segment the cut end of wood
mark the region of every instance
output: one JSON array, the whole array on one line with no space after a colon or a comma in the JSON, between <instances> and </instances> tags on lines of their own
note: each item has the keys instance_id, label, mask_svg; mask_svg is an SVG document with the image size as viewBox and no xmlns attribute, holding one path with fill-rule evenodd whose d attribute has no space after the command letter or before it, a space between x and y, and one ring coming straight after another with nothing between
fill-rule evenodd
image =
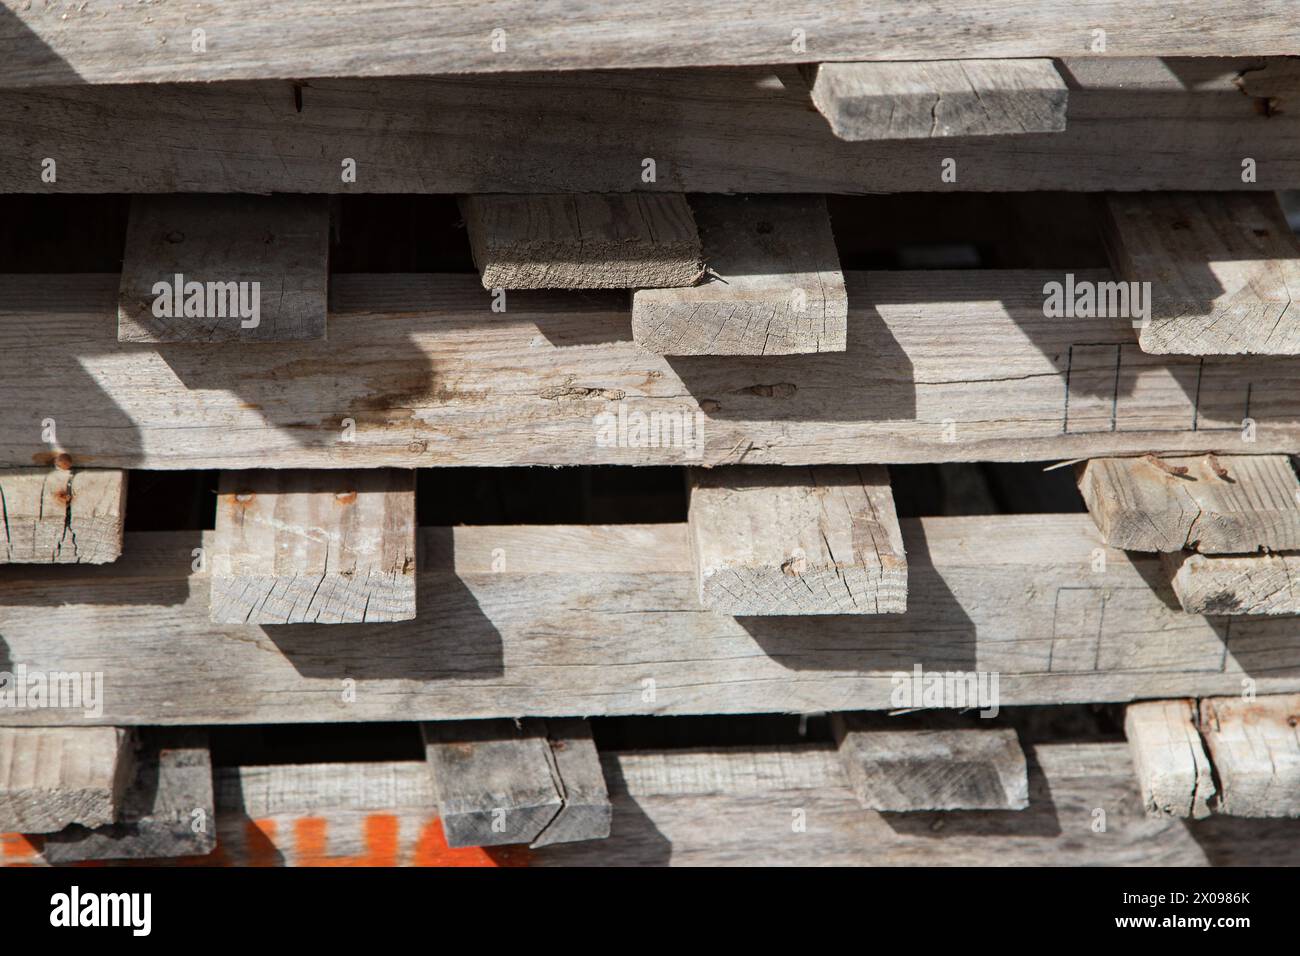
<instances>
[{"instance_id":1,"label":"cut end of wood","mask_svg":"<svg viewBox=\"0 0 1300 956\"><path fill-rule=\"evenodd\" d=\"M1213 808L1215 812L1233 816L1293 818L1300 817L1300 694L1238 698L1211 698L1200 701L1200 728L1220 784L1220 794Z\"/></svg>"},{"instance_id":2,"label":"cut end of wood","mask_svg":"<svg viewBox=\"0 0 1300 956\"><path fill-rule=\"evenodd\" d=\"M1163 555L1163 562L1173 589L1184 611L1211 616L1224 615L1300 615L1300 555L1293 553L1211 556L1188 552Z\"/></svg>"},{"instance_id":3,"label":"cut end of wood","mask_svg":"<svg viewBox=\"0 0 1300 956\"><path fill-rule=\"evenodd\" d=\"M72 470L71 465L56 459L53 468L0 469L0 564L101 564L115 561L121 556L125 515L127 474L119 470Z\"/></svg>"},{"instance_id":4,"label":"cut end of wood","mask_svg":"<svg viewBox=\"0 0 1300 956\"><path fill-rule=\"evenodd\" d=\"M1216 792L1210 760L1205 751L1197 724L1196 704L1191 699L1131 703L1126 709L1125 730L1146 813L1151 816L1202 819L1210 815L1210 806Z\"/></svg>"},{"instance_id":5,"label":"cut end of wood","mask_svg":"<svg viewBox=\"0 0 1300 956\"><path fill-rule=\"evenodd\" d=\"M49 728L0 728L0 832L53 833L75 824L90 828L113 824L121 810L123 795L132 774L134 733L116 727L53 727Z\"/></svg>"}]
</instances>

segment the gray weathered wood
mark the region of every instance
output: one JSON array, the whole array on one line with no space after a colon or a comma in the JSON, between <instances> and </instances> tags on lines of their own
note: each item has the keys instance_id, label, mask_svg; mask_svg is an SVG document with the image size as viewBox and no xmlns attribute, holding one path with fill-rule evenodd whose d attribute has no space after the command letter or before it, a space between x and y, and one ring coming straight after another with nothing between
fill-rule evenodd
<instances>
[{"instance_id":1,"label":"gray weathered wood","mask_svg":"<svg viewBox=\"0 0 1300 956\"><path fill-rule=\"evenodd\" d=\"M847 614L903 613L907 608L907 564L887 472L883 466L824 466L813 468L742 467L691 471L689 522L701 606L732 615Z\"/></svg>"},{"instance_id":2,"label":"gray weathered wood","mask_svg":"<svg viewBox=\"0 0 1300 956\"><path fill-rule=\"evenodd\" d=\"M27 465L48 451L30 414L28 396L38 392L70 454L107 468L258 468L561 464L785 464L997 460L1061 460L1150 452L1291 452L1300 446L1300 359L1155 357L1140 352L1127 321L1052 319L1043 315L1044 284L1063 280L1060 272L969 271L848 273L848 352L808 356L672 360L645 352L629 339L627 295L613 292L514 293L506 314L492 313L490 298L473 275L341 275L333 280L329 343L295 343L291 361L279 349L169 349L165 355L105 337L117 276L7 276L0 280L0 466ZM651 444L628 429L601 444L608 423L653 416L692 427L688 441ZM356 425L352 442L340 441L347 418ZM1109 279L1105 271L1078 274L1080 279ZM1243 442L1245 417L1255 424Z\"/></svg>"},{"instance_id":3,"label":"gray weathered wood","mask_svg":"<svg viewBox=\"0 0 1300 956\"><path fill-rule=\"evenodd\" d=\"M812 102L826 119L837 137L849 141L898 140L1061 132L1066 128L1068 90L1051 59L1020 59L986 60L963 59L938 61L825 63L810 69Z\"/></svg>"},{"instance_id":4,"label":"gray weathered wood","mask_svg":"<svg viewBox=\"0 0 1300 956\"><path fill-rule=\"evenodd\" d=\"M482 195L463 197L461 203L475 261L486 289L621 289L648 286L690 286L702 276L701 245L690 205L682 194L622 194Z\"/></svg>"},{"instance_id":5,"label":"gray weathered wood","mask_svg":"<svg viewBox=\"0 0 1300 956\"><path fill-rule=\"evenodd\" d=\"M1293 307L1293 300L1300 297L1300 242L1288 226L1274 194L1162 193L1107 196L1104 201L1104 232L1113 267L1123 281L1150 283L1150 318L1141 325L1138 337L1142 350L1156 354L1300 354L1300 308Z\"/></svg>"},{"instance_id":6,"label":"gray weathered wood","mask_svg":"<svg viewBox=\"0 0 1300 956\"><path fill-rule=\"evenodd\" d=\"M1256 817L1300 817L1300 695L1259 696L1253 699L1225 697L1200 701L1201 729L1220 784L1220 793L1214 812L1233 816Z\"/></svg>"},{"instance_id":7,"label":"gray weathered wood","mask_svg":"<svg viewBox=\"0 0 1300 956\"><path fill-rule=\"evenodd\" d=\"M1175 594L1184 610L1190 613L1213 615L1300 615L1300 555L1294 553L1206 556L1188 551L1163 555L1165 568Z\"/></svg>"},{"instance_id":8,"label":"gray weathered wood","mask_svg":"<svg viewBox=\"0 0 1300 956\"><path fill-rule=\"evenodd\" d=\"M545 721L552 762L559 792L563 802L555 817L531 843L534 848L565 843L608 838L611 830L612 811L604 774L589 723L584 720L569 718L553 718Z\"/></svg>"},{"instance_id":9,"label":"gray weathered wood","mask_svg":"<svg viewBox=\"0 0 1300 956\"><path fill-rule=\"evenodd\" d=\"M115 859L140 860L209 854L215 846L217 828L213 794L212 768L206 731L191 729L158 728L141 731L133 779L124 794L118 823L90 830L77 825L46 837L42 854L47 862L58 864Z\"/></svg>"},{"instance_id":10,"label":"gray weathered wood","mask_svg":"<svg viewBox=\"0 0 1300 956\"><path fill-rule=\"evenodd\" d=\"M1192 457L1094 459L1079 467L1079 486L1087 507L1109 545L1139 551L1171 552L1189 549L1208 554L1254 553L1263 548L1274 550L1300 549L1300 484L1287 456L1231 455Z\"/></svg>"},{"instance_id":11,"label":"gray weathered wood","mask_svg":"<svg viewBox=\"0 0 1300 956\"><path fill-rule=\"evenodd\" d=\"M691 288L651 288L635 291L632 302L633 340L649 351L667 355L783 355L845 350L848 307L843 278L824 198L767 196L734 197L704 196L691 201L710 274L705 282Z\"/></svg>"},{"instance_id":12,"label":"gray weathered wood","mask_svg":"<svg viewBox=\"0 0 1300 956\"><path fill-rule=\"evenodd\" d=\"M1026 761L1014 728L883 730L853 714L835 714L833 721L838 748L849 784L863 807L884 812L905 812L935 810L1022 810L1029 804Z\"/></svg>"},{"instance_id":13,"label":"gray weathered wood","mask_svg":"<svg viewBox=\"0 0 1300 956\"><path fill-rule=\"evenodd\" d=\"M1210 816L1209 805L1215 794L1212 768L1198 730L1195 702L1186 699L1134 702L1126 708L1124 727L1144 807L1148 815L1200 819Z\"/></svg>"},{"instance_id":14,"label":"gray weathered wood","mask_svg":"<svg viewBox=\"0 0 1300 956\"><path fill-rule=\"evenodd\" d=\"M1162 580L1158 558L1106 549L1088 516L1072 514L900 520L908 557L909 611L906 615L736 618L700 609L686 525L424 529L420 536L419 621L396 624L290 628L211 624L208 618L209 576L192 570L194 548L212 543L212 533L129 534L123 559L109 566L0 567L0 610L8 656L34 670L99 670L106 676L102 723L125 725L468 719L536 715L716 714L895 709L896 679L914 673L998 674L1001 706L1233 695L1249 677L1261 693L1300 693L1300 650L1291 620L1267 617L1205 618L1183 612ZM58 710L1 708L0 724L58 724ZM342 699L347 679L354 680L355 699ZM221 693L214 695L211 674L223 674Z\"/></svg>"},{"instance_id":15,"label":"gray weathered wood","mask_svg":"<svg viewBox=\"0 0 1300 956\"><path fill-rule=\"evenodd\" d=\"M16 563L58 564L81 563L100 564L115 561L121 554L127 480L125 471L74 469L66 455L60 457L52 467L8 468L0 471L0 565Z\"/></svg>"},{"instance_id":16,"label":"gray weathered wood","mask_svg":"<svg viewBox=\"0 0 1300 956\"><path fill-rule=\"evenodd\" d=\"M211 560L211 620L217 623L246 624L320 623L333 624L410 620L416 616L415 484L413 471L389 470L224 472L220 477L214 545L206 560Z\"/></svg>"},{"instance_id":17,"label":"gray weathered wood","mask_svg":"<svg viewBox=\"0 0 1300 956\"><path fill-rule=\"evenodd\" d=\"M118 340L136 343L283 342L326 339L329 211L327 201L321 197L137 196L132 201L119 289Z\"/></svg>"},{"instance_id":18,"label":"gray weathered wood","mask_svg":"<svg viewBox=\"0 0 1300 956\"><path fill-rule=\"evenodd\" d=\"M690 3L662 4L652 12L628 2L483 4L464 0L442 0L433 7L411 0L355 3L343 8L320 0L299 1L290 12L250 0L228 0L208 8L11 3L0 28L0 86L203 81L264 77L296 78L639 67L653 68L751 63L797 63L809 60L929 60L959 57L1054 57L1080 54L1170 57L1292 53L1300 44L1300 33L1287 0L1256 0L1249 17L1232 17L1210 0L1191 0L1172 6L1159 0L1107 0L1087 5L1031 0L1001 0L977 6L950 0L926 8L923 16L905 0L886 0L866 7L843 0L794 8L773 0L716 2L704 19ZM1098 23L1115 39L1101 49L1090 46Z\"/></svg>"},{"instance_id":19,"label":"gray weathered wood","mask_svg":"<svg viewBox=\"0 0 1300 956\"><path fill-rule=\"evenodd\" d=\"M114 822L121 808L124 791L131 774L133 732L117 727L52 727L36 728L0 727L0 830L27 833L52 833L75 823L92 828Z\"/></svg>"},{"instance_id":20,"label":"gray weathered wood","mask_svg":"<svg viewBox=\"0 0 1300 956\"><path fill-rule=\"evenodd\" d=\"M1259 190L1300 187L1300 111L1287 108L1289 94L1244 95L1238 83L1269 75L1284 59L1113 59L1086 57L1061 62L1070 85L1069 126L1063 133L982 139L974 153L951 140L850 143L838 139L810 103L796 67L430 77L391 79L320 79L301 86L278 81L150 86L97 86L0 93L0 180L12 192L482 193L625 192L629 191L854 193L951 190ZM943 158L957 159L958 183L944 182L939 172ZM1255 183L1243 182L1241 162L1245 152L1258 163ZM646 158L657 160L655 183L641 180ZM344 159L356 160L356 182L343 179ZM42 176L44 158L57 162L57 177ZM804 58L821 56L814 44Z\"/></svg>"}]
</instances>

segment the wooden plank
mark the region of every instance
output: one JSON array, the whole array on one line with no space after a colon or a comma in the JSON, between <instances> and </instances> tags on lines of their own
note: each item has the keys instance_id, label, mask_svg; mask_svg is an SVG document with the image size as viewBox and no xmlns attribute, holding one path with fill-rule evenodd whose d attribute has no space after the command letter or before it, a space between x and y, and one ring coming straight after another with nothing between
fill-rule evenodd
<instances>
[{"instance_id":1,"label":"wooden plank","mask_svg":"<svg viewBox=\"0 0 1300 956\"><path fill-rule=\"evenodd\" d=\"M705 196L692 200L710 275L702 285L681 289L652 288L635 291L632 302L633 339L645 349L663 355L783 355L845 350L848 307L844 283L824 198L820 197L735 197Z\"/></svg>"},{"instance_id":2,"label":"wooden plank","mask_svg":"<svg viewBox=\"0 0 1300 956\"><path fill-rule=\"evenodd\" d=\"M1208 556L1187 552L1176 552L1164 556L1165 570L1181 606L1189 613L1213 615L1300 615L1300 555L1293 553L1223 556Z\"/></svg>"},{"instance_id":3,"label":"wooden plank","mask_svg":"<svg viewBox=\"0 0 1300 956\"><path fill-rule=\"evenodd\" d=\"M132 199L119 291L118 340L135 343L277 342L323 340L326 336L329 213L327 201L321 197L137 196Z\"/></svg>"},{"instance_id":4,"label":"wooden plank","mask_svg":"<svg viewBox=\"0 0 1300 956\"><path fill-rule=\"evenodd\" d=\"M838 748L849 784L863 808L886 812L970 810L1023 810L1029 802L1026 761L1013 728L880 730L880 724L852 714L835 714L833 721Z\"/></svg>"},{"instance_id":5,"label":"wooden plank","mask_svg":"<svg viewBox=\"0 0 1300 956\"><path fill-rule=\"evenodd\" d=\"M1092 459L1079 468L1079 486L1088 509L1109 545L1133 550L1168 552L1190 549L1206 554L1252 553L1261 549L1280 550L1300 549L1300 484L1287 456L1206 456L1192 458L1166 457Z\"/></svg>"},{"instance_id":6,"label":"wooden plank","mask_svg":"<svg viewBox=\"0 0 1300 956\"><path fill-rule=\"evenodd\" d=\"M133 735L127 729L111 727L55 727L37 728L7 727L0 729L0 830L28 833L51 833L74 823L93 828L114 822L121 808L123 793L131 774Z\"/></svg>"},{"instance_id":7,"label":"wooden plank","mask_svg":"<svg viewBox=\"0 0 1300 956\"><path fill-rule=\"evenodd\" d=\"M136 860L205 855L215 848L217 827L213 796L212 767L205 730L161 728L142 730L134 776L123 797L119 822L90 830L77 825L46 837L42 854L47 862L58 864L117 859Z\"/></svg>"},{"instance_id":8,"label":"wooden plank","mask_svg":"<svg viewBox=\"0 0 1300 956\"><path fill-rule=\"evenodd\" d=\"M539 195L517 196L505 194L468 196L460 201L474 256L485 289L621 289L648 286L692 286L702 275L700 239L690 205L682 194L624 194Z\"/></svg>"},{"instance_id":9,"label":"wooden plank","mask_svg":"<svg viewBox=\"0 0 1300 956\"><path fill-rule=\"evenodd\" d=\"M848 0L795 7L774 1L721 0L702 23L696 8L680 3L658 7L652 16L630 3L571 4L515 2L488 6L463 0L442 0L430 21L428 5L409 0L355 3L344 9L320 0L300 2L291 14L250 0L229 1L197 13L189 8L81 7L68 3L11 7L0 27L0 86L213 81L257 77L302 78L635 67L655 68L823 60L894 60L1072 56L1084 50L1099 56L1201 56L1290 53L1300 45L1292 8L1283 0L1258 0L1248 18L1230 16L1210 0L1188 0L1173 7L1155 0L1107 0L1087 6L1008 0L977 7L951 0L926 8L923 16L904 0L885 0L866 10ZM1115 40L1097 45L1099 22Z\"/></svg>"},{"instance_id":10,"label":"wooden plank","mask_svg":"<svg viewBox=\"0 0 1300 956\"><path fill-rule=\"evenodd\" d=\"M225 624L360 623L410 620L416 617L415 483L414 472L388 469L379 471L223 472L220 479L212 561L211 621Z\"/></svg>"},{"instance_id":11,"label":"wooden plank","mask_svg":"<svg viewBox=\"0 0 1300 956\"><path fill-rule=\"evenodd\" d=\"M886 469L881 466L804 468L733 468L691 471L689 522L701 606L732 615L853 614L903 613L907 608L907 563Z\"/></svg>"},{"instance_id":12,"label":"wooden plank","mask_svg":"<svg viewBox=\"0 0 1300 956\"><path fill-rule=\"evenodd\" d=\"M534 848L575 842L609 838L611 831L612 811L605 778L589 724L586 720L570 718L552 718L545 722L556 782L563 802L557 815L531 843Z\"/></svg>"},{"instance_id":13,"label":"wooden plank","mask_svg":"<svg viewBox=\"0 0 1300 956\"><path fill-rule=\"evenodd\" d=\"M993 60L962 59L941 61L824 63L811 69L811 100L838 138L852 142L1061 132L1066 128L1068 90L1051 59L1015 59Z\"/></svg>"},{"instance_id":14,"label":"wooden plank","mask_svg":"<svg viewBox=\"0 0 1300 956\"><path fill-rule=\"evenodd\" d=\"M976 153L951 140L851 143L838 139L814 109L797 68L696 69L372 79L321 79L299 86L277 81L149 86L76 86L75 96L59 89L0 92L0 178L13 192L130 193L222 192L251 193L516 193L668 191L702 193L853 193L953 190L1271 190L1300 187L1300 111L1243 93L1237 84L1286 60L1083 58L1063 60L1060 69L1071 85L1068 130L1052 134L981 139ZM943 182L943 159L956 159L958 183ZM1257 180L1243 182L1242 157L1256 160ZM642 180L645 159L656 160L654 183ZM46 158L57 162L56 177L41 175ZM348 158L356 162L355 182L343 178ZM806 56L823 59L815 45Z\"/></svg>"},{"instance_id":15,"label":"wooden plank","mask_svg":"<svg viewBox=\"0 0 1300 956\"><path fill-rule=\"evenodd\" d=\"M1225 697L1203 700L1200 705L1201 727L1220 785L1220 795L1214 811L1228 816L1300 818L1300 695L1259 696L1252 699Z\"/></svg>"},{"instance_id":16,"label":"wooden plank","mask_svg":"<svg viewBox=\"0 0 1300 956\"><path fill-rule=\"evenodd\" d=\"M1274 194L1163 193L1107 196L1104 201L1103 229L1113 267L1121 278L1130 282L1149 282L1151 315L1141 326L1138 337L1142 350L1156 354L1300 354L1300 308L1293 308L1293 300L1300 296L1300 241L1290 229Z\"/></svg>"},{"instance_id":17,"label":"wooden plank","mask_svg":"<svg viewBox=\"0 0 1300 956\"><path fill-rule=\"evenodd\" d=\"M126 473L120 470L72 469L70 459L61 455L52 467L0 468L0 515L3 535L0 565L15 563L61 564L81 563L100 564L114 561L121 555L126 493Z\"/></svg>"},{"instance_id":18,"label":"wooden plank","mask_svg":"<svg viewBox=\"0 0 1300 956\"><path fill-rule=\"evenodd\" d=\"M1289 620L1263 617L1210 619L1184 613L1162 580L1158 559L1105 548L1086 514L902 520L911 596L907 615L737 618L700 609L686 525L426 529L420 533L420 620L379 627L270 628L209 622L209 572L192 570L194 548L212 544L212 533L130 534L123 560L104 567L0 567L0 605L9 657L34 671L80 670L105 674L102 723L151 725L462 719L532 716L758 713L896 709L898 683L922 668L922 690L929 694L937 673L997 680L1001 706L1210 696L1237 693L1248 676L1261 693L1300 693L1300 655ZM0 722L11 726L67 723L57 710L2 708ZM344 679L355 680L355 701L340 701ZM959 681L935 706L958 701ZM224 674L221 694L212 693L212 673Z\"/></svg>"},{"instance_id":19,"label":"wooden plank","mask_svg":"<svg viewBox=\"0 0 1300 956\"><path fill-rule=\"evenodd\" d=\"M850 313L846 353L748 359L702 356L678 363L648 353L630 340L625 293L514 293L507 314L494 313L477 277L466 275L335 276L329 343L297 343L291 361L275 349L158 351L104 340L118 277L10 276L0 279L0 466L27 466L50 455L27 408L38 393L71 457L102 468L316 468L555 464L792 464L1072 459L1152 452L1288 453L1300 446L1300 360L1269 357L1196 359L1144 355L1126 320L1064 320L1043 316L1044 284L1063 280L1053 271L968 271L847 273ZM682 438L653 444L637 422L670 424ZM1087 272L1076 279L1108 281L1109 272Z\"/></svg>"},{"instance_id":20,"label":"wooden plank","mask_svg":"<svg viewBox=\"0 0 1300 956\"><path fill-rule=\"evenodd\" d=\"M1125 715L1125 731L1144 808L1149 816L1202 819L1210 815L1210 804L1216 793L1210 761L1205 752L1198 728L1195 701L1180 699L1141 702L1128 705Z\"/></svg>"}]
</instances>

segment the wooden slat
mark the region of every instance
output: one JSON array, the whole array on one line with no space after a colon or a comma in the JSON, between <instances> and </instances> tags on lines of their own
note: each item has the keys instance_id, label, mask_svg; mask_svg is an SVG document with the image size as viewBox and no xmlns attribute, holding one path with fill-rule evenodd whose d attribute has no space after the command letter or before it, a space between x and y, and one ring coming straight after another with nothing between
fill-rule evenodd
<instances>
[{"instance_id":1,"label":"wooden slat","mask_svg":"<svg viewBox=\"0 0 1300 956\"><path fill-rule=\"evenodd\" d=\"M649 351L667 355L783 355L845 350L848 304L825 201L822 197L697 197L692 203L710 273L707 282L685 289L647 288L633 293L632 324L634 341Z\"/></svg>"},{"instance_id":2,"label":"wooden slat","mask_svg":"<svg viewBox=\"0 0 1300 956\"><path fill-rule=\"evenodd\" d=\"M1250 676L1261 693L1300 693L1300 652L1289 620L1263 617L1208 619L1184 613L1161 579L1158 558L1105 549L1086 514L902 520L911 598L907 615L736 618L700 609L686 525L427 529L421 532L419 620L383 626L272 628L210 623L208 574L191 571L193 548L212 543L212 533L132 534L122 561L106 567L0 568L0 609L10 659L44 671L76 669L105 673L103 723L154 725L458 719L539 716L796 712L894 709L898 675L952 671L997 673L1001 706L1234 694ZM58 724L57 710L0 708L0 724ZM355 680L355 701L341 703L341 680ZM212 694L213 673L224 675L221 695Z\"/></svg>"},{"instance_id":3,"label":"wooden slat","mask_svg":"<svg viewBox=\"0 0 1300 956\"><path fill-rule=\"evenodd\" d=\"M1216 812L1234 816L1255 817L1300 817L1300 695L1290 694L1247 699L1226 697L1203 700L1200 704L1201 727L1220 785L1220 796L1215 808Z\"/></svg>"},{"instance_id":4,"label":"wooden slat","mask_svg":"<svg viewBox=\"0 0 1300 956\"><path fill-rule=\"evenodd\" d=\"M329 214L327 201L321 197L137 196L132 200L119 292L118 339L123 342L182 343L307 341L326 338Z\"/></svg>"},{"instance_id":5,"label":"wooden slat","mask_svg":"<svg viewBox=\"0 0 1300 956\"><path fill-rule=\"evenodd\" d=\"M1300 555L1293 553L1223 556L1209 556L1186 552L1178 552L1163 556L1166 572L1181 606L1190 613L1213 615L1300 615Z\"/></svg>"},{"instance_id":6,"label":"wooden slat","mask_svg":"<svg viewBox=\"0 0 1300 956\"><path fill-rule=\"evenodd\" d=\"M72 564L79 563L100 564L115 561L121 554L127 480L125 471L73 469L66 457L56 459L54 467L0 468L0 563Z\"/></svg>"},{"instance_id":7,"label":"wooden slat","mask_svg":"<svg viewBox=\"0 0 1300 956\"><path fill-rule=\"evenodd\" d=\"M1061 132L1066 128L1068 88L1050 59L962 60L941 61L825 63L811 69L811 100L838 138L852 142Z\"/></svg>"},{"instance_id":8,"label":"wooden slat","mask_svg":"<svg viewBox=\"0 0 1300 956\"><path fill-rule=\"evenodd\" d=\"M1300 187L1300 110L1267 108L1270 97L1245 95L1236 83L1266 75L1265 59L1084 59L1063 60L1061 68L1071 85L1068 130L1041 137L988 137L965 147L956 140L849 143L838 139L810 103L796 67L660 71L619 70L578 73L391 79L321 79L299 87L279 81L151 86L76 86L75 97L59 89L0 93L0 179L14 192L509 193L656 191L853 193L952 190L1260 190ZM1246 153L1258 163L1256 182L1243 182L1241 162ZM957 183L941 178L944 157L957 160ZM655 183L642 181L643 159L657 160ZM44 157L57 160L57 178L40 175ZM356 160L356 182L343 179L343 159ZM803 57L821 58L816 45Z\"/></svg>"},{"instance_id":9,"label":"wooden slat","mask_svg":"<svg viewBox=\"0 0 1300 956\"><path fill-rule=\"evenodd\" d=\"M881 729L880 723L852 714L835 714L833 721L838 748L848 782L862 807L884 812L972 810L1023 810L1029 803L1025 758L1014 729Z\"/></svg>"},{"instance_id":10,"label":"wooden slat","mask_svg":"<svg viewBox=\"0 0 1300 956\"><path fill-rule=\"evenodd\" d=\"M752 359L696 357L685 363L649 354L630 340L627 295L613 292L514 293L506 314L492 313L490 296L472 275L335 276L329 343L298 343L291 362L275 348L154 350L105 340L117 277L11 276L0 279L0 466L30 466L34 455L49 455L28 410L30 394L38 392L69 453L106 468L259 468L560 464L791 464L995 460L1061 460L1150 452L1291 452L1300 446L1300 361L1273 357L1204 359L1147 356L1138 349L1127 321L1051 319L1043 315L1044 284L1062 279L1060 272L848 272L850 312L846 353ZM691 441L655 445L626 431L601 444L602 428L623 414L692 424ZM1241 442L1245 417L1254 421L1253 445ZM356 425L352 442L340 441L348 418ZM1105 281L1109 272L1089 272L1076 278Z\"/></svg>"},{"instance_id":11,"label":"wooden slat","mask_svg":"<svg viewBox=\"0 0 1300 956\"><path fill-rule=\"evenodd\" d=\"M1140 348L1149 353L1195 355L1232 354L1300 354L1300 308L1292 304L1300 295L1300 241L1290 229L1274 194L1241 195L1202 193L1108 195L1104 201L1104 231L1114 270L1127 282L1150 282L1150 318L1139 329Z\"/></svg>"},{"instance_id":12,"label":"wooden slat","mask_svg":"<svg viewBox=\"0 0 1300 956\"><path fill-rule=\"evenodd\" d=\"M224 472L220 479L212 561L211 620L217 624L275 624L298 623L340 624L410 620L416 616L415 488L413 471L388 470L372 471L298 471Z\"/></svg>"},{"instance_id":13,"label":"wooden slat","mask_svg":"<svg viewBox=\"0 0 1300 956\"><path fill-rule=\"evenodd\" d=\"M115 859L134 860L205 855L215 848L217 824L213 796L212 767L206 732L197 729L159 729L142 730L134 777L123 797L119 822L91 830L76 825L45 838L43 854L46 861L59 864Z\"/></svg>"},{"instance_id":14,"label":"wooden slat","mask_svg":"<svg viewBox=\"0 0 1300 956\"><path fill-rule=\"evenodd\" d=\"M133 733L117 727L53 727L42 728L0 727L0 830L24 833L51 833L73 824L95 827L113 823L121 809L124 791L131 776Z\"/></svg>"},{"instance_id":15,"label":"wooden slat","mask_svg":"<svg viewBox=\"0 0 1300 956\"><path fill-rule=\"evenodd\" d=\"M1194 457L1092 459L1079 469L1079 486L1088 509L1109 545L1133 550L1168 552L1190 549L1207 554L1253 553L1260 549L1283 550L1300 549L1300 484L1287 456L1208 456Z\"/></svg>"},{"instance_id":16,"label":"wooden slat","mask_svg":"<svg viewBox=\"0 0 1300 956\"><path fill-rule=\"evenodd\" d=\"M589 728L583 720L548 721L530 719L432 723L422 725L439 812L449 847L493 846L527 843L537 846L608 837L610 830L610 809L604 780Z\"/></svg>"},{"instance_id":17,"label":"wooden slat","mask_svg":"<svg viewBox=\"0 0 1300 956\"><path fill-rule=\"evenodd\" d=\"M1209 804L1216 794L1212 768L1198 730L1195 701L1180 699L1142 702L1128 705L1125 716L1125 731L1144 807L1148 815L1200 819L1210 816Z\"/></svg>"},{"instance_id":18,"label":"wooden slat","mask_svg":"<svg viewBox=\"0 0 1300 956\"><path fill-rule=\"evenodd\" d=\"M620 289L647 286L690 286L702 276L700 239L690 205L682 194L642 194L514 195L499 194L463 197L461 204L475 261L486 289Z\"/></svg>"},{"instance_id":19,"label":"wooden slat","mask_svg":"<svg viewBox=\"0 0 1300 956\"><path fill-rule=\"evenodd\" d=\"M907 608L907 563L886 469L880 466L810 468L734 468L691 471L689 523L701 606L732 615L847 614L903 613Z\"/></svg>"}]
</instances>

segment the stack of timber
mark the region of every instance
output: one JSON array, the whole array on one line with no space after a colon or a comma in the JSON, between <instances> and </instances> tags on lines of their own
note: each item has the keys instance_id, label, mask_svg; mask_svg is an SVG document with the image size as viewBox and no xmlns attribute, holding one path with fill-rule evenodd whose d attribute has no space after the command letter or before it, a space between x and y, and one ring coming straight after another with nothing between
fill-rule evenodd
<instances>
[{"instance_id":1,"label":"stack of timber","mask_svg":"<svg viewBox=\"0 0 1300 956\"><path fill-rule=\"evenodd\" d=\"M1016 0L917 15L905 0L791 11L771 0L645 11L610 0L573 17L554 4L383 3L308 1L290 17L249 2L197 7L4 3L0 35L0 861L434 865L1300 862L1300 478L1300 243L1284 209L1300 183L1300 29L1290 0L1259 0L1248 17L1226 17L1211 0L1130 0L1103 11ZM358 734L368 749L303 763L245 748L252 727ZM631 736L686 721L679 747L637 743ZM768 733L780 715L799 715L798 735Z\"/></svg>"}]
</instances>

